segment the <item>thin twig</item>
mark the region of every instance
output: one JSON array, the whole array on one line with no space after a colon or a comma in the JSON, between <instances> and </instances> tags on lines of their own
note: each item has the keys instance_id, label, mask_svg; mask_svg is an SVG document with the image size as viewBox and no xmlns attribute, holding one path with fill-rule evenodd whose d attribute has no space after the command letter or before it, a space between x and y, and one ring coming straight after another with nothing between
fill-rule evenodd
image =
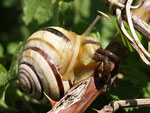
<instances>
[{"instance_id":1,"label":"thin twig","mask_svg":"<svg viewBox=\"0 0 150 113\"><path fill-rule=\"evenodd\" d=\"M113 101L109 103L109 104L104 106L101 110L95 110L99 113L113 113L117 110L121 108L134 107L150 107L150 99L134 99L132 100L125 100Z\"/></svg>"},{"instance_id":2,"label":"thin twig","mask_svg":"<svg viewBox=\"0 0 150 113\"><path fill-rule=\"evenodd\" d=\"M131 17L132 17L133 23L134 23L134 27L137 31L144 36L144 38L146 38L147 40L150 40L150 25L148 24L139 18L138 16L135 15L133 12ZM111 6L114 3L114 5L117 4L116 6L118 6L119 8L122 8L123 7L124 8L125 5L123 4L126 3L127 0L118 0L119 1L119 4L122 4L122 5L118 5L118 3L114 3L114 0L104 0L104 1L107 5ZM123 19L126 20L126 16L123 16ZM123 5L123 6L122 5ZM138 5L139 6L139 5Z\"/></svg>"},{"instance_id":3,"label":"thin twig","mask_svg":"<svg viewBox=\"0 0 150 113\"><path fill-rule=\"evenodd\" d=\"M133 48L136 50L140 57L143 61L143 62L149 66L150 66L150 60L149 62L150 58L150 54L148 52L143 46L139 40L135 32L133 25L131 16L131 12L130 12L132 0L128 1L130 0L127 0L126 8L126 12L127 22L128 24L133 37L133 38L129 35L124 26L122 18L122 10L121 8L116 6L116 15L118 22L119 25L121 30L126 37L129 41Z\"/></svg>"},{"instance_id":4,"label":"thin twig","mask_svg":"<svg viewBox=\"0 0 150 113\"><path fill-rule=\"evenodd\" d=\"M117 18L120 28L125 36L126 36L128 40L132 46L137 52L138 54L139 52L139 55L144 62L149 62L141 51L136 45L136 44L133 39L127 32L124 26L123 21L121 15L121 9L117 8L116 9L116 14Z\"/></svg>"},{"instance_id":5,"label":"thin twig","mask_svg":"<svg viewBox=\"0 0 150 113\"><path fill-rule=\"evenodd\" d=\"M150 41L150 25L148 24L144 21L139 18L133 13L131 13L132 17L133 25L134 23L134 28L140 33L149 41Z\"/></svg>"},{"instance_id":6,"label":"thin twig","mask_svg":"<svg viewBox=\"0 0 150 113\"><path fill-rule=\"evenodd\" d=\"M147 56L149 60L150 58L150 54L148 52L143 46L139 40L135 32L134 27L132 21L130 9L131 3L134 1L132 0L128 0L126 5L126 9L127 21L129 25L130 30L134 40L138 47L144 54L145 56L146 54L146 58ZM149 65L150 65L150 62L146 63Z\"/></svg>"},{"instance_id":7,"label":"thin twig","mask_svg":"<svg viewBox=\"0 0 150 113\"><path fill-rule=\"evenodd\" d=\"M143 5L144 1L145 0L141 0L141 3L140 1L139 5L134 6L130 6L131 9L137 9L141 7Z\"/></svg>"}]
</instances>

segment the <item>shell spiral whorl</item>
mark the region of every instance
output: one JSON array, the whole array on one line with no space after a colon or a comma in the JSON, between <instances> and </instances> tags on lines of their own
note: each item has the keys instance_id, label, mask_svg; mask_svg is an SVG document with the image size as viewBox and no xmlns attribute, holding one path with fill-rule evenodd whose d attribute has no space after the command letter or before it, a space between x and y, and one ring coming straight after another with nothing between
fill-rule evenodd
<instances>
[{"instance_id":1,"label":"shell spiral whorl","mask_svg":"<svg viewBox=\"0 0 150 113\"><path fill-rule=\"evenodd\" d=\"M20 85L23 91L27 93L32 97L40 101L40 103L47 103L48 101L45 96L44 91L52 100L56 101L63 97L64 95L67 91L69 89L75 84L86 78L91 76L95 69L98 63L92 59L95 52L98 48L100 44L97 45L98 42L91 38L84 35L78 35L72 32L59 27L49 27L44 29L43 29L36 32L31 35L24 46L24 49L20 57L19 66L19 77L18 77Z\"/></svg>"},{"instance_id":2,"label":"shell spiral whorl","mask_svg":"<svg viewBox=\"0 0 150 113\"><path fill-rule=\"evenodd\" d=\"M62 76L68 73L73 66L75 61L74 59L76 59L78 50L79 49L77 45L81 42L78 38L72 38L68 37L68 31L58 27L52 27L50 28L43 29L41 30L36 32L32 35L29 38L26 43L24 47L24 51L22 53L19 64L19 77L18 77L20 85L23 91L27 93L32 97L36 99L40 100L41 103L47 103L47 100L43 93L44 92L53 100L59 100L66 92L71 86L72 88L72 82L70 81L64 81L62 80ZM75 37L73 33L71 37Z\"/></svg>"}]
</instances>

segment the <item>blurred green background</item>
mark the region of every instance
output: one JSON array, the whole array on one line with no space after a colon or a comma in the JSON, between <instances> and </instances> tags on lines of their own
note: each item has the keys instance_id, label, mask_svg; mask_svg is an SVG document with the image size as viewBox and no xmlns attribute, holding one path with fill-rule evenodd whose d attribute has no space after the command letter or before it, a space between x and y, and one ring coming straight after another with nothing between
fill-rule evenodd
<instances>
[{"instance_id":1,"label":"blurred green background","mask_svg":"<svg viewBox=\"0 0 150 113\"><path fill-rule=\"evenodd\" d=\"M16 49L20 47L21 42L25 41L31 34L41 28L49 26L60 26L67 29L75 32L78 34L82 34L98 14L96 10L100 10L108 14L108 7L104 5L104 3L99 0L45 0L1 0L0 3L0 65L0 113L38 113L46 113L50 108L49 106L45 106L37 104L33 102L17 89L14 84L14 81L17 77L17 64L19 52L20 49L16 51ZM109 92L99 96L88 109L85 113L96 113L91 108L101 109L104 105L108 104L111 100L143 98L150 98L150 68L145 65L142 62L134 51L130 51L126 61L121 64L120 74L120 78L117 78L116 83L116 89L111 85ZM117 31L115 25L110 21L102 17L95 27L92 31L90 35L99 38L101 44L104 49L115 36ZM150 108L128 108L126 109L122 109L117 111L116 113L124 113L128 112L133 113L150 113Z\"/></svg>"}]
</instances>

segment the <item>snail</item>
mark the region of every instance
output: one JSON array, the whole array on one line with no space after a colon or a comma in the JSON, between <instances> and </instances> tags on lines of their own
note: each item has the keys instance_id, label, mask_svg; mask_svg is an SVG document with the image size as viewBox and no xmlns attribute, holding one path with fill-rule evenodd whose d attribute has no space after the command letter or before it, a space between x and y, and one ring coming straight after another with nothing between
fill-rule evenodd
<instances>
[{"instance_id":1,"label":"snail","mask_svg":"<svg viewBox=\"0 0 150 113\"><path fill-rule=\"evenodd\" d=\"M24 46L24 49L21 55L19 60L18 79L21 89L32 97L40 101L40 103L44 104L48 102L48 100L44 94L44 93L48 95L52 100L57 101L64 96L65 93L74 85L88 77L91 76L97 66L99 62L97 55L94 60L93 56L100 46L99 41L93 38L87 36L100 17L98 15L97 17L89 27L82 35L78 35L71 31L66 30L60 27L48 27L40 30L32 34L27 40ZM109 74L109 70L107 74Z\"/></svg>"}]
</instances>

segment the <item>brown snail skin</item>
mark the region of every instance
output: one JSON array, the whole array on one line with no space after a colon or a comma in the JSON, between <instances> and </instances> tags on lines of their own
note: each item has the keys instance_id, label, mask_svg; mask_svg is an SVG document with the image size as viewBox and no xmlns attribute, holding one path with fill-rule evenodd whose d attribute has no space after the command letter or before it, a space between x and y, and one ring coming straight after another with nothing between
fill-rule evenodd
<instances>
[{"instance_id":1,"label":"brown snail skin","mask_svg":"<svg viewBox=\"0 0 150 113\"><path fill-rule=\"evenodd\" d=\"M98 49L100 45L99 46L98 40L95 39L87 36L87 32L91 31L89 29L82 35L78 35L73 32L64 29L60 27L49 27L40 30L32 34L27 40L24 46L24 49L20 57L19 64L18 76L18 80L22 90L28 94L32 97L38 100L42 103L44 104L48 102L47 98L45 97L44 92L54 101L58 101L67 91L69 89L75 84L82 80L83 80L88 77L91 76L98 64L98 62L93 59L94 54L97 49ZM89 27L90 29L94 26L95 22Z\"/></svg>"}]
</instances>

